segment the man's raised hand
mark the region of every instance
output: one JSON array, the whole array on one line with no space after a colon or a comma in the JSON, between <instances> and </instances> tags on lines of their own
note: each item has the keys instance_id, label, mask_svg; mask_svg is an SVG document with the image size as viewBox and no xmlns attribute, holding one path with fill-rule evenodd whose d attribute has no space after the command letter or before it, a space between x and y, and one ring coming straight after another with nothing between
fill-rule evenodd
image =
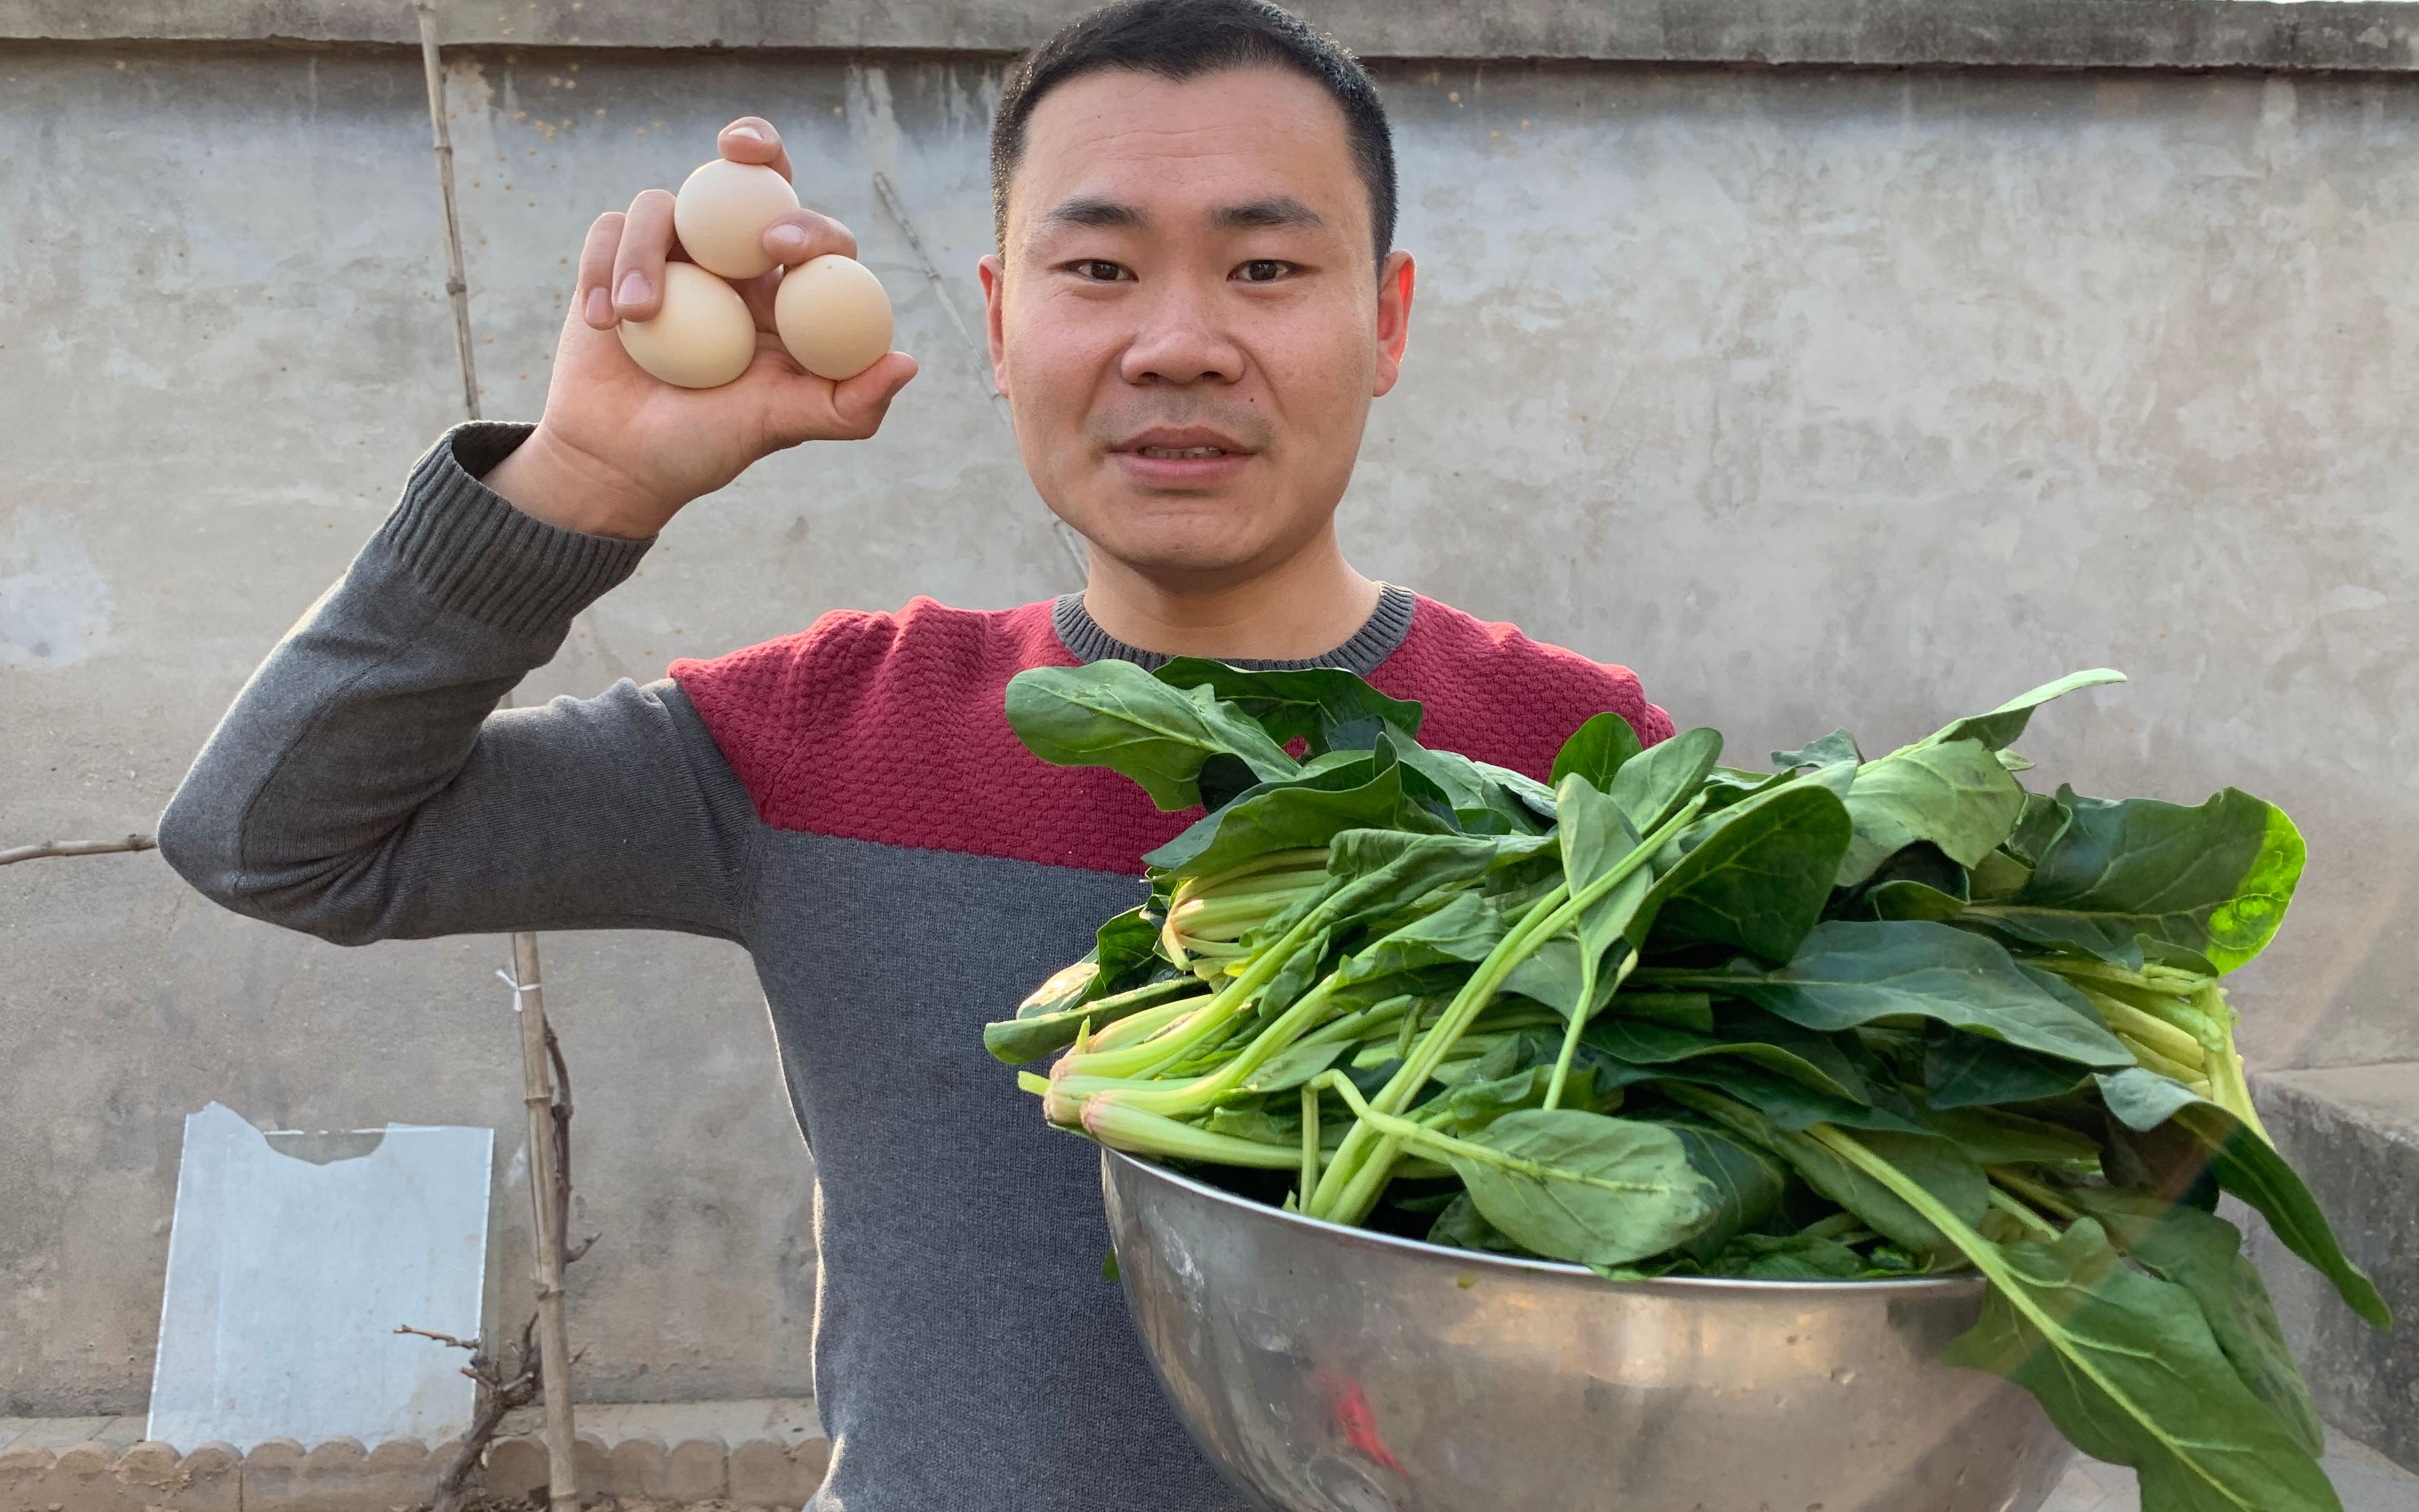
<instances>
[{"instance_id":1,"label":"man's raised hand","mask_svg":"<svg viewBox=\"0 0 2419 1512\"><path fill-rule=\"evenodd\" d=\"M543 416L534 433L486 477L487 484L526 512L551 523L590 533L634 538L652 536L687 501L723 486L763 455L812 440L862 440L877 430L892 399L917 371L913 358L894 350L851 378L836 382L804 372L775 335L774 295L785 270L824 254L856 255L855 241L845 226L810 209L784 213L764 232L763 248L778 266L762 277L735 283L758 326L757 350L746 373L729 384L708 390L685 390L650 377L626 355L615 329L622 320L650 320L661 308L666 261L686 258L674 234L671 193L648 189L624 210L599 216L582 248L572 308L561 333ZM721 158L792 173L787 152L768 121L749 116L726 126L716 143Z\"/></svg>"}]
</instances>

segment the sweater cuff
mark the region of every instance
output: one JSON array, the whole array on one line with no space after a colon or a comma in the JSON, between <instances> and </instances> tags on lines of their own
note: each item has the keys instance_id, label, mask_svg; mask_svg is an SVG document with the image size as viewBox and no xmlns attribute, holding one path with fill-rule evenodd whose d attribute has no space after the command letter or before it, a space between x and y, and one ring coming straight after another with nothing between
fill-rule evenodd
<instances>
[{"instance_id":1,"label":"sweater cuff","mask_svg":"<svg viewBox=\"0 0 2419 1512\"><path fill-rule=\"evenodd\" d=\"M441 607L516 637L561 631L575 614L630 576L654 542L592 535L551 525L525 513L478 480L527 439L533 425L473 421L453 428L416 464L398 506L376 537Z\"/></svg>"}]
</instances>

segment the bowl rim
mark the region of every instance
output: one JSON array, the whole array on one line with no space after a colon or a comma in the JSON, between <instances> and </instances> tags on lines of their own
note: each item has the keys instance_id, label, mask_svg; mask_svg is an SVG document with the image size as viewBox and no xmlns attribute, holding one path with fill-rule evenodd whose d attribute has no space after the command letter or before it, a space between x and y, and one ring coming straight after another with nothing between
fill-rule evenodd
<instances>
[{"instance_id":1,"label":"bowl rim","mask_svg":"<svg viewBox=\"0 0 2419 1512\"><path fill-rule=\"evenodd\" d=\"M1655 1290L1783 1292L1802 1296L1829 1291L1873 1297L1900 1293L1937 1293L1983 1288L1987 1282L1978 1273L1868 1280L1799 1280L1704 1276L1670 1276L1617 1281L1603 1276L1585 1265L1459 1249L1317 1219L1254 1201L1172 1170L1132 1153L1104 1145L1100 1148L1104 1177L1114 1163L1255 1217L1322 1230L1348 1243L1414 1255L1429 1260L1585 1279L1600 1286Z\"/></svg>"}]
</instances>

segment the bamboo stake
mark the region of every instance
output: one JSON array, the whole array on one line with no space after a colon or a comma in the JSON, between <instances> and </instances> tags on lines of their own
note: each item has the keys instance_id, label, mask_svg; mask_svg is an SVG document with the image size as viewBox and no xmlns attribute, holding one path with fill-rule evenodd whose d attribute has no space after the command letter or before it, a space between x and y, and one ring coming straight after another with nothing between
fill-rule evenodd
<instances>
[{"instance_id":1,"label":"bamboo stake","mask_svg":"<svg viewBox=\"0 0 2419 1512\"><path fill-rule=\"evenodd\" d=\"M429 0L415 0L425 81L445 226L448 277L446 285L452 305L467 418L475 421L482 418L478 386L476 382L467 295L468 287L455 189L454 158L446 113L434 8Z\"/></svg>"},{"instance_id":2,"label":"bamboo stake","mask_svg":"<svg viewBox=\"0 0 2419 1512\"><path fill-rule=\"evenodd\" d=\"M549 1465L549 1495L553 1512L578 1512L580 1503L577 1479L563 1266L562 1180L556 1134L555 1102L536 934L525 932L512 935L513 984L520 1028L533 1220L540 1365ZM430 0L415 1L446 235L448 281L467 418L482 418L467 301L468 292L435 13Z\"/></svg>"},{"instance_id":3,"label":"bamboo stake","mask_svg":"<svg viewBox=\"0 0 2419 1512\"><path fill-rule=\"evenodd\" d=\"M530 1181L536 1235L536 1286L540 1371L549 1463L549 1490L553 1512L577 1512L581 1504L577 1482L566 1305L563 1289L565 1193L556 1129L556 1110L535 933L524 932L513 934L514 980L521 1033L530 1161Z\"/></svg>"}]
</instances>

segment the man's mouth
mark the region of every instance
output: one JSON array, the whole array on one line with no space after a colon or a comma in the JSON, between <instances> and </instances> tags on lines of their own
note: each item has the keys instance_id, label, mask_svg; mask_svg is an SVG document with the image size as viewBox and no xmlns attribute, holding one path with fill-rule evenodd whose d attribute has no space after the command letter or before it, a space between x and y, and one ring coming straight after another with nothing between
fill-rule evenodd
<instances>
[{"instance_id":1,"label":"man's mouth","mask_svg":"<svg viewBox=\"0 0 2419 1512\"><path fill-rule=\"evenodd\" d=\"M1213 446L1177 447L1145 446L1137 449L1140 455L1148 457L1176 459L1206 459L1228 455L1225 449Z\"/></svg>"}]
</instances>

